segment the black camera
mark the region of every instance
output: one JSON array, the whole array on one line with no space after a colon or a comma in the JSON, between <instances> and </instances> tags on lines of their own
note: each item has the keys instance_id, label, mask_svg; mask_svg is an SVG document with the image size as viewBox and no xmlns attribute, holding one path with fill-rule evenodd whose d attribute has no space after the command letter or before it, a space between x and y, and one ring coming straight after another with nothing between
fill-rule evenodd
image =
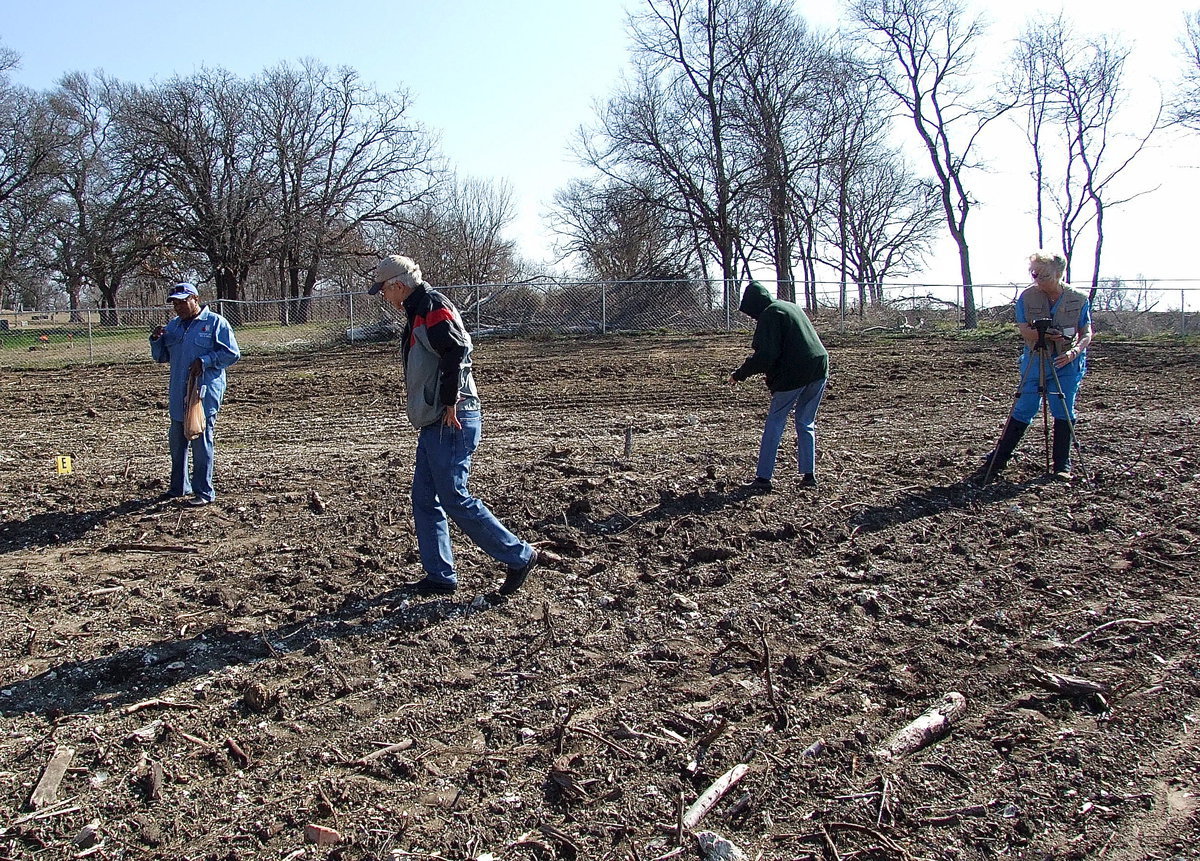
<instances>
[{"instance_id":1,"label":"black camera","mask_svg":"<svg viewBox=\"0 0 1200 861\"><path fill-rule=\"evenodd\" d=\"M1033 321L1030 324L1034 329L1038 331L1039 335L1044 336L1053 326L1053 320L1050 318L1041 318Z\"/></svg>"}]
</instances>

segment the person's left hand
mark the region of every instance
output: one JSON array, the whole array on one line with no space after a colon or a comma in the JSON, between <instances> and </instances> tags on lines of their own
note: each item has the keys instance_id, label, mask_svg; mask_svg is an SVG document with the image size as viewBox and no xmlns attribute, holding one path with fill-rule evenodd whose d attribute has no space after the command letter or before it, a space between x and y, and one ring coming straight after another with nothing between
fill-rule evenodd
<instances>
[{"instance_id":1,"label":"person's left hand","mask_svg":"<svg viewBox=\"0 0 1200 861\"><path fill-rule=\"evenodd\" d=\"M442 422L444 426L459 429L463 428L457 416L455 404L445 407Z\"/></svg>"},{"instance_id":2,"label":"person's left hand","mask_svg":"<svg viewBox=\"0 0 1200 861\"><path fill-rule=\"evenodd\" d=\"M1073 348L1055 357L1054 362L1056 368L1062 368L1068 365L1078 357L1079 353L1078 348Z\"/></svg>"},{"instance_id":3,"label":"person's left hand","mask_svg":"<svg viewBox=\"0 0 1200 861\"><path fill-rule=\"evenodd\" d=\"M736 387L739 382L735 376L731 373L729 377L729 383L730 387Z\"/></svg>"},{"instance_id":4,"label":"person's left hand","mask_svg":"<svg viewBox=\"0 0 1200 861\"><path fill-rule=\"evenodd\" d=\"M198 376L203 372L204 366L201 359L197 358L191 365L189 369L190 374Z\"/></svg>"}]
</instances>

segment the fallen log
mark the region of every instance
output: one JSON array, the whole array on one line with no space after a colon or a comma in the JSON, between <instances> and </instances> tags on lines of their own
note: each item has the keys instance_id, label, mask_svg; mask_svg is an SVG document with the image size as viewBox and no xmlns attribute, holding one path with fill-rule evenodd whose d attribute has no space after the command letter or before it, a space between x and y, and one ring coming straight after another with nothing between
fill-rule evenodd
<instances>
[{"instance_id":1,"label":"fallen log","mask_svg":"<svg viewBox=\"0 0 1200 861\"><path fill-rule=\"evenodd\" d=\"M967 707L966 698L959 692L949 692L943 697L941 702L930 708L920 716L898 731L880 748L875 751L877 757L886 760L898 758L922 748L944 735L952 724L965 715Z\"/></svg>"}]
</instances>

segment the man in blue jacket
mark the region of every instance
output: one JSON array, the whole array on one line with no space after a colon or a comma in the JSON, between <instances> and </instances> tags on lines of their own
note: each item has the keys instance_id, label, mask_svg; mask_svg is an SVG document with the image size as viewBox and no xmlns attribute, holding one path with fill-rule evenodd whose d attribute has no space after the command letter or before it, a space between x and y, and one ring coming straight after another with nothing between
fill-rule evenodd
<instances>
[{"instance_id":1,"label":"man in blue jacket","mask_svg":"<svg viewBox=\"0 0 1200 861\"><path fill-rule=\"evenodd\" d=\"M153 359L160 363L170 363L169 393L171 476L167 498L191 496L187 503L194 506L208 505L216 498L213 482L214 431L215 420L227 385L225 369L240 359L240 351L232 328L226 319L199 303L197 288L188 282L175 285L168 299L176 315L166 326L157 326L150 336L150 348ZM189 476L187 465L189 442L185 437L183 424L189 375L197 374L206 421L204 433L190 443L192 468Z\"/></svg>"},{"instance_id":2,"label":"man in blue jacket","mask_svg":"<svg viewBox=\"0 0 1200 861\"><path fill-rule=\"evenodd\" d=\"M480 548L508 568L499 590L501 596L517 592L539 561L538 551L508 530L468 488L470 463L481 437L481 405L472 370L473 343L454 304L423 282L420 267L408 257L393 254L378 262L368 293L378 295L406 317L402 341L408 420L419 431L411 495L418 548L425 576L409 587L422 595L453 595L458 584L449 532L450 519Z\"/></svg>"},{"instance_id":3,"label":"man in blue jacket","mask_svg":"<svg viewBox=\"0 0 1200 861\"><path fill-rule=\"evenodd\" d=\"M751 484L752 490L771 491L777 452L789 415L794 412L797 435L797 454L801 487L815 487L817 483L815 472L816 442L815 417L825 389L828 375L828 354L805 312L795 303L775 299L758 281L751 281L738 309L757 321L752 343L753 352L730 377L731 385L760 373L764 374L766 385L772 396L762 435L755 479Z\"/></svg>"}]
</instances>

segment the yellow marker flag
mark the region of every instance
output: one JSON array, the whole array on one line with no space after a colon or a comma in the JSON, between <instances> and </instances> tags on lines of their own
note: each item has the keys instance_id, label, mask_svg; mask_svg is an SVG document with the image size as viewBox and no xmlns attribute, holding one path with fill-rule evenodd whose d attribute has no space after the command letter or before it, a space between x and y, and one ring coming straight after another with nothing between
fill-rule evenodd
<instances>
[{"instance_id":1,"label":"yellow marker flag","mask_svg":"<svg viewBox=\"0 0 1200 861\"><path fill-rule=\"evenodd\" d=\"M72 473L73 469L71 456L56 456L56 465L57 473L61 475Z\"/></svg>"}]
</instances>

